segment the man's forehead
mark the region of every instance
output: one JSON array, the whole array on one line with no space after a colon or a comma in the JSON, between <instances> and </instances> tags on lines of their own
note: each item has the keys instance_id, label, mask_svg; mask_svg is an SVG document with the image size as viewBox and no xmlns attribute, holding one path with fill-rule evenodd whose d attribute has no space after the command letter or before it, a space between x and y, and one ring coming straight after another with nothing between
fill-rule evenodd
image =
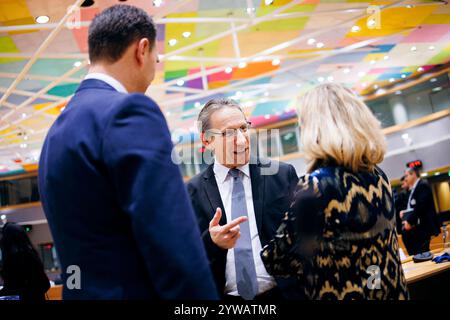
<instances>
[{"instance_id":1,"label":"man's forehead","mask_svg":"<svg viewBox=\"0 0 450 320\"><path fill-rule=\"evenodd\" d=\"M242 112L235 108L225 108L221 110L218 110L212 114L210 120L212 128L222 130L229 128L237 128L245 124L246 124L246 120Z\"/></svg>"}]
</instances>

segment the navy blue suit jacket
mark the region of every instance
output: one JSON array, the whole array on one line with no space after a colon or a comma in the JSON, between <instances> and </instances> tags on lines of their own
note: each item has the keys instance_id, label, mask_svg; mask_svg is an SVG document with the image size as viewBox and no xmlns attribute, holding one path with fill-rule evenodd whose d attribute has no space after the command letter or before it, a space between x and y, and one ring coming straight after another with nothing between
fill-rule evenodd
<instances>
[{"instance_id":1,"label":"navy blue suit jacket","mask_svg":"<svg viewBox=\"0 0 450 320\"><path fill-rule=\"evenodd\" d=\"M166 122L156 103L143 94L121 94L104 82L96 79L83 80L74 96L48 132L42 151L39 166L39 186L42 204L46 214L63 270L64 290L63 299L217 299L217 293L208 264L197 223L178 168L171 159L172 142ZM71 275L65 271L71 265L77 265L81 271L81 289L68 289L66 281Z\"/></svg>"}]
</instances>

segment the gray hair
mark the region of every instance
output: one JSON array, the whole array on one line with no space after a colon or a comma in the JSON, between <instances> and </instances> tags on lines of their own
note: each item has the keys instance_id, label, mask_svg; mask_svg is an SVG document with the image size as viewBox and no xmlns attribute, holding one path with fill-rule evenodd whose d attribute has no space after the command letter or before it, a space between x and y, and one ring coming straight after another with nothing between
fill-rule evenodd
<instances>
[{"instance_id":1,"label":"gray hair","mask_svg":"<svg viewBox=\"0 0 450 320\"><path fill-rule=\"evenodd\" d=\"M231 108L235 108L241 111L245 118L245 115L241 108L237 102L231 99L222 98L220 99L213 99L207 102L200 112L198 116L198 122L199 130L201 133L205 132L210 129L210 119L213 113L218 110L226 107Z\"/></svg>"}]
</instances>

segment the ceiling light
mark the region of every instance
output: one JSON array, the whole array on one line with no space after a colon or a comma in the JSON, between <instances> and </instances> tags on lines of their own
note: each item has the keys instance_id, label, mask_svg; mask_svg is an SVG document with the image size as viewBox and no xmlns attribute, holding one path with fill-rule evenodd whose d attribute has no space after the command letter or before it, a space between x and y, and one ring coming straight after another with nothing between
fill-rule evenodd
<instances>
[{"instance_id":1,"label":"ceiling light","mask_svg":"<svg viewBox=\"0 0 450 320\"><path fill-rule=\"evenodd\" d=\"M434 175L436 176L440 175L440 172L435 172Z\"/></svg>"},{"instance_id":2,"label":"ceiling light","mask_svg":"<svg viewBox=\"0 0 450 320\"><path fill-rule=\"evenodd\" d=\"M273 4L274 0L265 0L265 5L268 5L266 6Z\"/></svg>"},{"instance_id":3,"label":"ceiling light","mask_svg":"<svg viewBox=\"0 0 450 320\"><path fill-rule=\"evenodd\" d=\"M370 63L372 65L373 65L377 62L375 60L371 60Z\"/></svg>"},{"instance_id":4,"label":"ceiling light","mask_svg":"<svg viewBox=\"0 0 450 320\"><path fill-rule=\"evenodd\" d=\"M308 39L307 43L308 45L312 45L317 41L313 38L310 38L311 39Z\"/></svg>"},{"instance_id":5,"label":"ceiling light","mask_svg":"<svg viewBox=\"0 0 450 320\"><path fill-rule=\"evenodd\" d=\"M198 109L199 108L201 107L201 103L199 102L195 102L194 107Z\"/></svg>"},{"instance_id":6,"label":"ceiling light","mask_svg":"<svg viewBox=\"0 0 450 320\"><path fill-rule=\"evenodd\" d=\"M317 48L321 48L324 47L324 43L320 42L319 41L316 45Z\"/></svg>"},{"instance_id":7,"label":"ceiling light","mask_svg":"<svg viewBox=\"0 0 450 320\"><path fill-rule=\"evenodd\" d=\"M363 88L366 88L367 87L367 83L365 82L364 82L361 84Z\"/></svg>"},{"instance_id":8,"label":"ceiling light","mask_svg":"<svg viewBox=\"0 0 450 320\"><path fill-rule=\"evenodd\" d=\"M247 65L247 63L245 62L240 62L238 65L239 69L240 67L241 69L246 67Z\"/></svg>"},{"instance_id":9,"label":"ceiling light","mask_svg":"<svg viewBox=\"0 0 450 320\"><path fill-rule=\"evenodd\" d=\"M386 54L383 58L384 60L388 60L389 58L388 54L387 56Z\"/></svg>"},{"instance_id":10,"label":"ceiling light","mask_svg":"<svg viewBox=\"0 0 450 320\"><path fill-rule=\"evenodd\" d=\"M348 68L346 68L342 71L346 74L350 73L350 69Z\"/></svg>"},{"instance_id":11,"label":"ceiling light","mask_svg":"<svg viewBox=\"0 0 450 320\"><path fill-rule=\"evenodd\" d=\"M427 48L432 51L433 50L435 49L435 46L432 45Z\"/></svg>"},{"instance_id":12,"label":"ceiling light","mask_svg":"<svg viewBox=\"0 0 450 320\"><path fill-rule=\"evenodd\" d=\"M324 80L324 77L319 77L318 80L320 83L324 82L325 78Z\"/></svg>"},{"instance_id":13,"label":"ceiling light","mask_svg":"<svg viewBox=\"0 0 450 320\"><path fill-rule=\"evenodd\" d=\"M1 220L5 220L6 219L6 215L4 214L0 216Z\"/></svg>"},{"instance_id":14,"label":"ceiling light","mask_svg":"<svg viewBox=\"0 0 450 320\"><path fill-rule=\"evenodd\" d=\"M225 73L230 74L233 70L233 68L231 67L226 67L225 69Z\"/></svg>"},{"instance_id":15,"label":"ceiling light","mask_svg":"<svg viewBox=\"0 0 450 320\"><path fill-rule=\"evenodd\" d=\"M45 24L45 23L49 22L49 17L45 15L40 16L36 17L36 19L35 19L37 23L41 24Z\"/></svg>"},{"instance_id":16,"label":"ceiling light","mask_svg":"<svg viewBox=\"0 0 450 320\"><path fill-rule=\"evenodd\" d=\"M327 79L330 83L331 82L335 79L331 76L328 76Z\"/></svg>"},{"instance_id":17,"label":"ceiling light","mask_svg":"<svg viewBox=\"0 0 450 320\"><path fill-rule=\"evenodd\" d=\"M265 97L268 97L269 96L269 92L267 90L264 94Z\"/></svg>"},{"instance_id":18,"label":"ceiling light","mask_svg":"<svg viewBox=\"0 0 450 320\"><path fill-rule=\"evenodd\" d=\"M414 5L409 5L411 4L407 5L406 4L406 8L410 9L414 7Z\"/></svg>"},{"instance_id":19,"label":"ceiling light","mask_svg":"<svg viewBox=\"0 0 450 320\"><path fill-rule=\"evenodd\" d=\"M437 92L442 90L442 87L438 86L440 87L436 87L432 89L433 92Z\"/></svg>"},{"instance_id":20,"label":"ceiling light","mask_svg":"<svg viewBox=\"0 0 450 320\"><path fill-rule=\"evenodd\" d=\"M277 58L272 60L272 65L275 66L279 65L281 61L279 61L281 60Z\"/></svg>"},{"instance_id":21,"label":"ceiling light","mask_svg":"<svg viewBox=\"0 0 450 320\"><path fill-rule=\"evenodd\" d=\"M180 80L182 79L179 80L175 83L179 86L183 86L185 82L183 81L185 80Z\"/></svg>"},{"instance_id":22,"label":"ceiling light","mask_svg":"<svg viewBox=\"0 0 450 320\"><path fill-rule=\"evenodd\" d=\"M21 144L20 143L20 148L23 148L21 149L26 148L27 148L27 144L25 143Z\"/></svg>"},{"instance_id":23,"label":"ceiling light","mask_svg":"<svg viewBox=\"0 0 450 320\"><path fill-rule=\"evenodd\" d=\"M415 46L413 46L409 49L414 52L417 51L417 47Z\"/></svg>"},{"instance_id":24,"label":"ceiling light","mask_svg":"<svg viewBox=\"0 0 450 320\"><path fill-rule=\"evenodd\" d=\"M374 19L370 19L367 23L368 28L369 27L373 27L375 24L375 20Z\"/></svg>"},{"instance_id":25,"label":"ceiling light","mask_svg":"<svg viewBox=\"0 0 450 320\"><path fill-rule=\"evenodd\" d=\"M389 81L391 83L393 83L395 80L395 78L390 78Z\"/></svg>"},{"instance_id":26,"label":"ceiling light","mask_svg":"<svg viewBox=\"0 0 450 320\"><path fill-rule=\"evenodd\" d=\"M268 114L267 114L263 117L266 119L270 119L271 116Z\"/></svg>"},{"instance_id":27,"label":"ceiling light","mask_svg":"<svg viewBox=\"0 0 450 320\"><path fill-rule=\"evenodd\" d=\"M303 85L301 83L297 83L296 86L298 88L299 88Z\"/></svg>"},{"instance_id":28,"label":"ceiling light","mask_svg":"<svg viewBox=\"0 0 450 320\"><path fill-rule=\"evenodd\" d=\"M373 87L376 91L379 87L379 86L375 84Z\"/></svg>"},{"instance_id":29,"label":"ceiling light","mask_svg":"<svg viewBox=\"0 0 450 320\"><path fill-rule=\"evenodd\" d=\"M27 114L26 113L22 113L21 117L22 115L22 118L26 118L27 116Z\"/></svg>"},{"instance_id":30,"label":"ceiling light","mask_svg":"<svg viewBox=\"0 0 450 320\"><path fill-rule=\"evenodd\" d=\"M405 73L404 75L403 73L401 76L402 79L405 79L406 77Z\"/></svg>"},{"instance_id":31,"label":"ceiling light","mask_svg":"<svg viewBox=\"0 0 450 320\"><path fill-rule=\"evenodd\" d=\"M423 67L419 67L417 70L417 72L423 72L424 70L424 68Z\"/></svg>"},{"instance_id":32,"label":"ceiling light","mask_svg":"<svg viewBox=\"0 0 450 320\"><path fill-rule=\"evenodd\" d=\"M360 27L355 25L355 27L354 25L351 29L352 32L357 32L361 30Z\"/></svg>"},{"instance_id":33,"label":"ceiling light","mask_svg":"<svg viewBox=\"0 0 450 320\"><path fill-rule=\"evenodd\" d=\"M82 62L80 61L76 61L73 65L74 67L78 67L81 66Z\"/></svg>"},{"instance_id":34,"label":"ceiling light","mask_svg":"<svg viewBox=\"0 0 450 320\"><path fill-rule=\"evenodd\" d=\"M26 134L23 138L24 140L28 140L28 136Z\"/></svg>"},{"instance_id":35,"label":"ceiling light","mask_svg":"<svg viewBox=\"0 0 450 320\"><path fill-rule=\"evenodd\" d=\"M186 31L182 33L182 36L185 38L189 38L191 36L191 32L187 31Z\"/></svg>"},{"instance_id":36,"label":"ceiling light","mask_svg":"<svg viewBox=\"0 0 450 320\"><path fill-rule=\"evenodd\" d=\"M421 177L425 177L428 176L428 173L423 173L422 172Z\"/></svg>"},{"instance_id":37,"label":"ceiling light","mask_svg":"<svg viewBox=\"0 0 450 320\"><path fill-rule=\"evenodd\" d=\"M177 44L177 40L175 39L170 39L168 42L169 45L171 46L175 46Z\"/></svg>"},{"instance_id":38,"label":"ceiling light","mask_svg":"<svg viewBox=\"0 0 450 320\"><path fill-rule=\"evenodd\" d=\"M255 12L255 8L253 7L248 7L246 10L249 15Z\"/></svg>"},{"instance_id":39,"label":"ceiling light","mask_svg":"<svg viewBox=\"0 0 450 320\"><path fill-rule=\"evenodd\" d=\"M432 82L432 83L437 81L437 79L436 78L432 78L431 80L430 78L430 82Z\"/></svg>"},{"instance_id":40,"label":"ceiling light","mask_svg":"<svg viewBox=\"0 0 450 320\"><path fill-rule=\"evenodd\" d=\"M358 74L359 77L363 77L367 74L366 73L362 71L358 73Z\"/></svg>"},{"instance_id":41,"label":"ceiling light","mask_svg":"<svg viewBox=\"0 0 450 320\"><path fill-rule=\"evenodd\" d=\"M66 108L66 106L65 106L61 108L60 111L61 112L63 112Z\"/></svg>"},{"instance_id":42,"label":"ceiling light","mask_svg":"<svg viewBox=\"0 0 450 320\"><path fill-rule=\"evenodd\" d=\"M163 1L161 0L153 0L153 6L158 7L160 7L163 3Z\"/></svg>"},{"instance_id":43,"label":"ceiling light","mask_svg":"<svg viewBox=\"0 0 450 320\"><path fill-rule=\"evenodd\" d=\"M399 90L395 92L396 95L400 95L403 93L401 92L403 91Z\"/></svg>"}]
</instances>

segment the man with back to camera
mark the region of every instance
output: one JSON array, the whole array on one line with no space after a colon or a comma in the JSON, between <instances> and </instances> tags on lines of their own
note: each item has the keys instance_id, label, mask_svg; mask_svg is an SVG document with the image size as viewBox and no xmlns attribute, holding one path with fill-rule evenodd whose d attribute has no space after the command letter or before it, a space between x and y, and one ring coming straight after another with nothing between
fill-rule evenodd
<instances>
[{"instance_id":1,"label":"man with back to camera","mask_svg":"<svg viewBox=\"0 0 450 320\"><path fill-rule=\"evenodd\" d=\"M116 5L105 10L94 18L89 28L89 57L91 64L89 72L62 114L58 118L49 131L44 144L39 165L39 186L42 202L61 262L64 284L63 299L217 299L217 294L198 229L194 227L195 217L184 186L179 169L171 160L172 142L166 122L156 103L143 94L154 78L157 57L155 25L145 11L128 5ZM82 284L78 288L68 287L66 270L70 266L78 266Z\"/></svg>"},{"instance_id":2,"label":"man with back to camera","mask_svg":"<svg viewBox=\"0 0 450 320\"><path fill-rule=\"evenodd\" d=\"M204 146L215 153L214 162L204 171L191 179L187 185L198 221L218 289L225 300L233 301L248 300L276 300L282 297L282 290L286 290L291 281L276 280L267 273L260 257L261 248L273 237L288 207L298 180L295 170L291 165L266 159L250 161L250 146L249 131L250 125L239 105L231 100L220 99L209 101L200 112L198 118L201 140ZM269 167L278 169L273 171Z\"/></svg>"},{"instance_id":3,"label":"man with back to camera","mask_svg":"<svg viewBox=\"0 0 450 320\"><path fill-rule=\"evenodd\" d=\"M420 178L420 174L418 168L409 168L405 173L405 180L408 185L410 191L407 203L407 209L400 212L400 216L403 220L403 227L402 238L409 255L414 255L430 251L430 238L439 234L440 230L440 225L438 217L436 213L433 198L432 191L429 185Z\"/></svg>"}]
</instances>

